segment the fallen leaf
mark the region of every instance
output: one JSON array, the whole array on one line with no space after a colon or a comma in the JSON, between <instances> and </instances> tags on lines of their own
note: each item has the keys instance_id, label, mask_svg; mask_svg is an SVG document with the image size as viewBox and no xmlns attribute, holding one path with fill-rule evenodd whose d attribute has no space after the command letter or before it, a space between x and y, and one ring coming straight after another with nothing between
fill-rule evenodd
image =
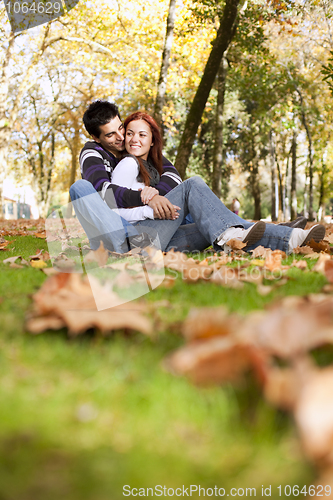
<instances>
[{"instance_id":1,"label":"fallen leaf","mask_svg":"<svg viewBox=\"0 0 333 500\"><path fill-rule=\"evenodd\" d=\"M333 386L333 367L316 370L304 385L299 395L294 415L300 433L303 446L308 457L322 465L327 464L333 465L333 402L332 398Z\"/></svg>"},{"instance_id":2,"label":"fallen leaf","mask_svg":"<svg viewBox=\"0 0 333 500\"><path fill-rule=\"evenodd\" d=\"M240 250L247 246L247 243L245 243L242 241L236 238L234 238L226 242L226 245L230 247L233 250Z\"/></svg>"},{"instance_id":3,"label":"fallen leaf","mask_svg":"<svg viewBox=\"0 0 333 500\"><path fill-rule=\"evenodd\" d=\"M317 262L313 268L312 269L313 271L323 273L321 274L325 274L325 265L326 261L331 259L330 255L323 253L325 254L319 254L319 258Z\"/></svg>"},{"instance_id":4,"label":"fallen leaf","mask_svg":"<svg viewBox=\"0 0 333 500\"><path fill-rule=\"evenodd\" d=\"M272 272L281 269L281 264L282 256L281 252L277 251L272 251L274 252L269 253L266 258L265 261L265 268Z\"/></svg>"},{"instance_id":5,"label":"fallen leaf","mask_svg":"<svg viewBox=\"0 0 333 500\"><path fill-rule=\"evenodd\" d=\"M293 253L298 254L305 255L309 254L313 254L313 249L309 246L306 245L301 247L299 246L298 246L293 249Z\"/></svg>"},{"instance_id":6,"label":"fallen leaf","mask_svg":"<svg viewBox=\"0 0 333 500\"><path fill-rule=\"evenodd\" d=\"M40 333L42 324L46 330L58 324L68 327L70 335L77 335L91 328L98 328L104 334L116 329L128 329L142 332L148 335L152 333L151 323L142 313L145 309L143 305L133 302L123 304L118 295L109 290L108 283L102 286L93 276L85 277L76 273L58 273L48 277L37 293L33 295L34 310L27 322L27 329L34 333ZM101 304L113 309L97 311L95 296L99 298ZM59 320L57 324L55 317Z\"/></svg>"},{"instance_id":7,"label":"fallen leaf","mask_svg":"<svg viewBox=\"0 0 333 500\"><path fill-rule=\"evenodd\" d=\"M6 263L16 263L14 262L18 259L21 260L22 258L22 256L13 256L15 257L11 257L3 260L4 265Z\"/></svg>"},{"instance_id":8,"label":"fallen leaf","mask_svg":"<svg viewBox=\"0 0 333 500\"><path fill-rule=\"evenodd\" d=\"M178 375L185 375L192 381L197 384L206 384L230 382L237 382L251 369L258 370L258 364L265 365L264 359L254 348L236 342L228 336L223 337L219 336L206 341L204 340L189 344L175 352L166 359L164 365L168 371Z\"/></svg>"},{"instance_id":9,"label":"fallen leaf","mask_svg":"<svg viewBox=\"0 0 333 500\"><path fill-rule=\"evenodd\" d=\"M292 263L292 267L295 267L300 269L303 270L307 269L307 262L304 260L298 260L300 261L294 260Z\"/></svg>"},{"instance_id":10,"label":"fallen leaf","mask_svg":"<svg viewBox=\"0 0 333 500\"><path fill-rule=\"evenodd\" d=\"M34 236L38 238L45 239L46 237L46 231L42 231L44 232L36 232L35 231Z\"/></svg>"},{"instance_id":11,"label":"fallen leaf","mask_svg":"<svg viewBox=\"0 0 333 500\"><path fill-rule=\"evenodd\" d=\"M186 340L189 341L217 336L222 336L230 334L235 329L238 327L240 320L236 315L230 315L225 308L221 307L217 308L210 308L192 309L183 324L182 332Z\"/></svg>"},{"instance_id":12,"label":"fallen leaf","mask_svg":"<svg viewBox=\"0 0 333 500\"><path fill-rule=\"evenodd\" d=\"M41 269L47 267L47 265L45 261L41 260L32 260L30 264L32 268Z\"/></svg>"},{"instance_id":13,"label":"fallen leaf","mask_svg":"<svg viewBox=\"0 0 333 500\"><path fill-rule=\"evenodd\" d=\"M333 283L333 260L331 259L325 261L324 273L327 279L330 283Z\"/></svg>"},{"instance_id":14,"label":"fallen leaf","mask_svg":"<svg viewBox=\"0 0 333 500\"><path fill-rule=\"evenodd\" d=\"M273 405L284 410L293 410L295 406L301 387L301 383L294 368L274 368L276 367L268 369L264 389L264 395L268 402Z\"/></svg>"},{"instance_id":15,"label":"fallen leaf","mask_svg":"<svg viewBox=\"0 0 333 500\"><path fill-rule=\"evenodd\" d=\"M309 245L314 251L319 253L320 252L330 253L330 247L329 243L325 243L324 241L319 242L315 242L313 238L309 243Z\"/></svg>"},{"instance_id":16,"label":"fallen leaf","mask_svg":"<svg viewBox=\"0 0 333 500\"><path fill-rule=\"evenodd\" d=\"M108 252L104 247L104 245L102 241L101 241L98 249L94 251L95 250L91 250L84 258L84 263L86 264L93 263L97 263L99 267L101 267L105 266L109 257L109 253Z\"/></svg>"},{"instance_id":17,"label":"fallen leaf","mask_svg":"<svg viewBox=\"0 0 333 500\"><path fill-rule=\"evenodd\" d=\"M272 250L264 247L263 246L259 246L254 249L250 251L252 255L253 258L261 257L266 258L268 254L272 252Z\"/></svg>"}]
</instances>

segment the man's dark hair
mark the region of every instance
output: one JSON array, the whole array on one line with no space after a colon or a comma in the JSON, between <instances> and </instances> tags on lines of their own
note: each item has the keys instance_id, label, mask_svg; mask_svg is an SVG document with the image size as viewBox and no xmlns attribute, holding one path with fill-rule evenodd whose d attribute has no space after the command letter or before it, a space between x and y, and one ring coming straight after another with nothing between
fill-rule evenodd
<instances>
[{"instance_id":1,"label":"man's dark hair","mask_svg":"<svg viewBox=\"0 0 333 500\"><path fill-rule=\"evenodd\" d=\"M103 100L98 100L91 103L85 112L83 116L83 121L86 129L89 134L98 138L99 138L101 132L99 127L108 123L117 116L121 119L119 114L118 107L113 103Z\"/></svg>"}]
</instances>

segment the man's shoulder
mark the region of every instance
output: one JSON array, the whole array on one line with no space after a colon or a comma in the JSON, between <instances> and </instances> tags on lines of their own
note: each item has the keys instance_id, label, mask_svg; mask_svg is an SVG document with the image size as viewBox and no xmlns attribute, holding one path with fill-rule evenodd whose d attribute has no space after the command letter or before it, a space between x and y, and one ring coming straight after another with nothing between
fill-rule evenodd
<instances>
[{"instance_id":1,"label":"man's shoulder","mask_svg":"<svg viewBox=\"0 0 333 500\"><path fill-rule=\"evenodd\" d=\"M109 165L115 166L119 161L112 153L105 150L100 144L95 141L87 141L81 150L80 155L80 160L81 162L91 157L97 157L101 159Z\"/></svg>"},{"instance_id":2,"label":"man's shoulder","mask_svg":"<svg viewBox=\"0 0 333 500\"><path fill-rule=\"evenodd\" d=\"M80 155L84 152L88 150L93 150L98 152L103 155L103 153L106 154L108 154L107 153L101 145L95 141L87 141L81 150Z\"/></svg>"}]
</instances>

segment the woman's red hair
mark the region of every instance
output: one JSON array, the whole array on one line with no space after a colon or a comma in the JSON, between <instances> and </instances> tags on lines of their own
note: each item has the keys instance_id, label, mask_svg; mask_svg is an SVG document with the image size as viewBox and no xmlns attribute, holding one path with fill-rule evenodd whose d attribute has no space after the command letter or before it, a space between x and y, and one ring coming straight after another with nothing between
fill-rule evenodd
<instances>
[{"instance_id":1,"label":"woman's red hair","mask_svg":"<svg viewBox=\"0 0 333 500\"><path fill-rule=\"evenodd\" d=\"M159 127L157 123L154 118L145 112L141 111L137 111L128 116L124 122L125 131L130 122L138 120L143 120L149 125L152 135L152 139L153 145L150 149L149 156L147 157L151 159L154 166L161 176L163 172L162 149L163 144L162 139ZM144 183L148 186L150 185L150 178L148 173L141 159L137 158L139 162L140 168L140 173Z\"/></svg>"}]
</instances>

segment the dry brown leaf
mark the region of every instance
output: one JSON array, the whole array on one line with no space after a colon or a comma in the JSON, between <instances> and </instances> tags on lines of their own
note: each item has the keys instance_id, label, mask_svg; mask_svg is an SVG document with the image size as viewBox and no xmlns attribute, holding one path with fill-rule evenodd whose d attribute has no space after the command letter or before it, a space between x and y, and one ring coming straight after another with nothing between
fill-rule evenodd
<instances>
[{"instance_id":1,"label":"dry brown leaf","mask_svg":"<svg viewBox=\"0 0 333 500\"><path fill-rule=\"evenodd\" d=\"M228 336L223 337L219 336L206 340L198 341L185 346L174 353L165 360L165 367L170 371L179 375L184 375L190 378L194 383L201 384L223 383L229 381L235 382L239 380L251 369L257 369L260 364L260 369L264 370L261 366L264 362L260 354L253 348L236 342Z\"/></svg>"},{"instance_id":2,"label":"dry brown leaf","mask_svg":"<svg viewBox=\"0 0 333 500\"><path fill-rule=\"evenodd\" d=\"M303 270L307 269L307 262L304 260L298 260L300 261L294 260L292 263L292 267L295 267L300 269Z\"/></svg>"},{"instance_id":3,"label":"dry brown leaf","mask_svg":"<svg viewBox=\"0 0 333 500\"><path fill-rule=\"evenodd\" d=\"M321 274L325 274L325 265L326 261L331 259L330 255L323 253L324 254L319 254L319 258L317 262L313 268L312 269L313 271L323 273Z\"/></svg>"},{"instance_id":4,"label":"dry brown leaf","mask_svg":"<svg viewBox=\"0 0 333 500\"><path fill-rule=\"evenodd\" d=\"M328 243L333 244L333 233L329 233L331 234L326 234L325 239L326 241L327 239Z\"/></svg>"},{"instance_id":5,"label":"dry brown leaf","mask_svg":"<svg viewBox=\"0 0 333 500\"><path fill-rule=\"evenodd\" d=\"M3 260L4 265L6 263L12 264L10 263L15 263L15 262L18 258L21 262L22 258L22 256L18 255L20 256L14 256Z\"/></svg>"},{"instance_id":6,"label":"dry brown leaf","mask_svg":"<svg viewBox=\"0 0 333 500\"><path fill-rule=\"evenodd\" d=\"M234 288L241 288L245 285L238 279L238 270L234 268L227 267L225 266L213 272L213 273L210 277L210 282L212 282L221 285L225 285Z\"/></svg>"},{"instance_id":7,"label":"dry brown leaf","mask_svg":"<svg viewBox=\"0 0 333 500\"><path fill-rule=\"evenodd\" d=\"M190 282L195 282L199 280L199 279L208 280L212 274L214 270L212 266L202 266L190 264L191 265L184 265L184 266L182 270L183 274L183 279L184 279Z\"/></svg>"},{"instance_id":8,"label":"dry brown leaf","mask_svg":"<svg viewBox=\"0 0 333 500\"><path fill-rule=\"evenodd\" d=\"M257 287L257 291L260 295L265 296L272 292L274 289L274 287L273 286L269 286L261 284L258 284Z\"/></svg>"},{"instance_id":9,"label":"dry brown leaf","mask_svg":"<svg viewBox=\"0 0 333 500\"><path fill-rule=\"evenodd\" d=\"M45 239L46 237L46 231L41 231L43 232L35 232L33 235L38 238Z\"/></svg>"},{"instance_id":10,"label":"dry brown leaf","mask_svg":"<svg viewBox=\"0 0 333 500\"><path fill-rule=\"evenodd\" d=\"M4 251L8 250L7 247L8 245L12 243L12 241L6 240L5 240L1 242L0 245L0 250L4 250Z\"/></svg>"},{"instance_id":11,"label":"dry brown leaf","mask_svg":"<svg viewBox=\"0 0 333 500\"><path fill-rule=\"evenodd\" d=\"M101 267L105 266L109 257L108 251L104 248L104 244L101 240L99 248L96 250L91 250L84 258L84 263L86 264L93 263L97 263L99 267Z\"/></svg>"},{"instance_id":12,"label":"dry brown leaf","mask_svg":"<svg viewBox=\"0 0 333 500\"><path fill-rule=\"evenodd\" d=\"M318 253L314 252L310 253L312 254L308 254L304 255L304 258L311 259L318 259L319 255Z\"/></svg>"},{"instance_id":13,"label":"dry brown leaf","mask_svg":"<svg viewBox=\"0 0 333 500\"><path fill-rule=\"evenodd\" d=\"M47 322L50 316L50 324L55 324L54 318L59 318L69 330L70 334L76 335L94 327L100 329L103 333L122 328L136 330L149 335L152 331L150 321L142 315L143 306L133 302L118 305L121 299L108 289L108 285L101 286L94 277L83 277L79 274L71 273L57 273L46 280L38 292L33 296L34 304L34 312L27 324L29 329L36 333L41 331L42 318ZM104 301L105 308L113 308L108 310L98 311L96 305L94 296L98 297L100 301ZM93 283L93 293L90 283Z\"/></svg>"},{"instance_id":14,"label":"dry brown leaf","mask_svg":"<svg viewBox=\"0 0 333 500\"><path fill-rule=\"evenodd\" d=\"M272 252L268 254L265 260L265 265L264 267L272 272L281 269L282 263L281 265L282 255L280 251L272 251Z\"/></svg>"},{"instance_id":15,"label":"dry brown leaf","mask_svg":"<svg viewBox=\"0 0 333 500\"><path fill-rule=\"evenodd\" d=\"M49 315L47 316L43 316L39 317L31 318L26 321L26 327L29 332L34 334L38 334L43 332L47 330L58 330L66 326L64 320L56 316Z\"/></svg>"},{"instance_id":16,"label":"dry brown leaf","mask_svg":"<svg viewBox=\"0 0 333 500\"><path fill-rule=\"evenodd\" d=\"M326 260L325 264L324 273L327 279L330 283L333 283L333 261L331 258L330 260Z\"/></svg>"},{"instance_id":17,"label":"dry brown leaf","mask_svg":"<svg viewBox=\"0 0 333 500\"><path fill-rule=\"evenodd\" d=\"M247 246L247 243L245 243L242 241L236 238L233 238L226 242L226 245L230 247L233 250L240 250Z\"/></svg>"},{"instance_id":18,"label":"dry brown leaf","mask_svg":"<svg viewBox=\"0 0 333 500\"><path fill-rule=\"evenodd\" d=\"M176 252L175 253L173 249L172 250L164 254L164 264L166 268L172 269L178 271L182 271L185 264L188 259L185 253L180 252Z\"/></svg>"},{"instance_id":19,"label":"dry brown leaf","mask_svg":"<svg viewBox=\"0 0 333 500\"><path fill-rule=\"evenodd\" d=\"M282 369L278 368L268 368L264 388L264 395L268 402L277 407L286 410L292 410L296 403L301 387L301 382L295 369L291 368L286 368Z\"/></svg>"},{"instance_id":20,"label":"dry brown leaf","mask_svg":"<svg viewBox=\"0 0 333 500\"><path fill-rule=\"evenodd\" d=\"M11 268L20 269L25 268L23 267L25 266L14 263L10 263L9 267Z\"/></svg>"},{"instance_id":21,"label":"dry brown leaf","mask_svg":"<svg viewBox=\"0 0 333 500\"><path fill-rule=\"evenodd\" d=\"M251 318L254 314L249 315L244 323L240 333L243 339L253 343L262 348L271 355L275 355L284 358L291 359L314 348L327 343L333 343L333 324L332 320L333 298L324 295L318 303L299 297L288 297L258 318L256 322L251 322Z\"/></svg>"},{"instance_id":22,"label":"dry brown leaf","mask_svg":"<svg viewBox=\"0 0 333 500\"><path fill-rule=\"evenodd\" d=\"M295 419L299 429L303 446L308 457L322 465L327 464L333 465L333 401L332 397L333 389L333 368L331 367L313 372L311 377L304 385L300 393L295 411Z\"/></svg>"},{"instance_id":23,"label":"dry brown leaf","mask_svg":"<svg viewBox=\"0 0 333 500\"><path fill-rule=\"evenodd\" d=\"M252 255L253 258L256 258L261 257L266 258L268 254L269 254L273 251L271 249L263 247L264 246L259 246L252 250L250 251Z\"/></svg>"},{"instance_id":24,"label":"dry brown leaf","mask_svg":"<svg viewBox=\"0 0 333 500\"><path fill-rule=\"evenodd\" d=\"M184 323L183 322L182 332L187 341L208 338L216 336L222 336L230 334L233 330L237 328L240 322L239 318L235 315L229 315L226 309L222 307L217 308L210 308L192 309L189 314Z\"/></svg>"},{"instance_id":25,"label":"dry brown leaf","mask_svg":"<svg viewBox=\"0 0 333 500\"><path fill-rule=\"evenodd\" d=\"M298 246L293 249L293 253L298 254L305 255L309 254L313 254L313 249L309 246L306 245L301 247L299 246Z\"/></svg>"},{"instance_id":26,"label":"dry brown leaf","mask_svg":"<svg viewBox=\"0 0 333 500\"><path fill-rule=\"evenodd\" d=\"M309 243L309 246L316 252L324 252L330 254L330 246L329 244L324 242L324 241L319 242L315 242L313 238Z\"/></svg>"}]
</instances>

